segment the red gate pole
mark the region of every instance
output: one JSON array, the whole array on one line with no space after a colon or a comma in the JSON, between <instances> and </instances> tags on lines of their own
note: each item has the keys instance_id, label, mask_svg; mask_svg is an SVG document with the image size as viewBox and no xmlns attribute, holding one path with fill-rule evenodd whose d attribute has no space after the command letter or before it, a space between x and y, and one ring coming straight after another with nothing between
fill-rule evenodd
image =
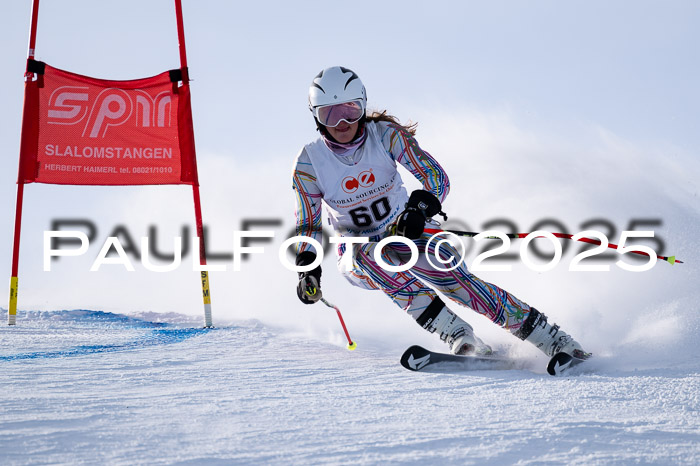
<instances>
[{"instance_id":1,"label":"red gate pole","mask_svg":"<svg viewBox=\"0 0 700 466\"><path fill-rule=\"evenodd\" d=\"M175 5L181 70L182 74L183 86L188 86L189 81L186 52L184 29L181 0L175 0ZM192 184L197 236L199 240L200 265L204 268L206 265L206 252L204 238L198 178L196 176L193 185ZM208 272L207 270L201 270L201 280L204 308L204 327L212 327L211 300Z\"/></svg>"},{"instance_id":2,"label":"red gate pole","mask_svg":"<svg viewBox=\"0 0 700 466\"><path fill-rule=\"evenodd\" d=\"M18 182L17 190L16 207L13 251L9 296L8 317L8 325L16 325L17 304L18 294L18 268L22 209L23 201L24 182L20 179Z\"/></svg>"},{"instance_id":3,"label":"red gate pole","mask_svg":"<svg viewBox=\"0 0 700 466\"><path fill-rule=\"evenodd\" d=\"M20 156L17 186L16 206L14 236L9 297L8 316L8 325L16 325L17 304L18 296L18 273L22 210L23 203L24 181L21 169L22 165ZM38 21L39 0L33 0L28 51L28 59L34 59L35 53L37 25ZM27 70L25 73L25 84L32 81L35 74ZM24 110L26 112L26 100Z\"/></svg>"}]
</instances>

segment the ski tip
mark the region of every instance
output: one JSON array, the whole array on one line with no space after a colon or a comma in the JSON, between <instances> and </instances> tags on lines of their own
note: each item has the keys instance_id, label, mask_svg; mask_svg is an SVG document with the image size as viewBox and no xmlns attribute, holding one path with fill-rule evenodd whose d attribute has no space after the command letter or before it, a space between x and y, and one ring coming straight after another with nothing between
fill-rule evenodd
<instances>
[{"instance_id":1,"label":"ski tip","mask_svg":"<svg viewBox=\"0 0 700 466\"><path fill-rule=\"evenodd\" d=\"M547 367L547 372L553 376L559 376L572 367L581 363L592 356L591 353L583 353L585 358L576 357L564 352L561 352L554 355L550 360Z\"/></svg>"},{"instance_id":2,"label":"ski tip","mask_svg":"<svg viewBox=\"0 0 700 466\"><path fill-rule=\"evenodd\" d=\"M547 367L547 371L550 375L555 376L561 375L564 371L570 367L574 358L570 354L561 352L563 353L558 353L552 357Z\"/></svg>"},{"instance_id":3,"label":"ski tip","mask_svg":"<svg viewBox=\"0 0 700 466\"><path fill-rule=\"evenodd\" d=\"M430 352L421 346L413 345L406 350L401 357L400 362L403 367L412 371L417 371L423 368L430 360Z\"/></svg>"}]
</instances>

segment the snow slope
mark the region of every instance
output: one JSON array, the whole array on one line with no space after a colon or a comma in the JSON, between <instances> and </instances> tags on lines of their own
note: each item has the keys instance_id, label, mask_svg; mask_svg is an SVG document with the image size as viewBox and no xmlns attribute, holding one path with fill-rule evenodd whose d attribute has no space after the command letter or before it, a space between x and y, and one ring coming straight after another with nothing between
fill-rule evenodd
<instances>
[{"instance_id":1,"label":"snow slope","mask_svg":"<svg viewBox=\"0 0 700 466\"><path fill-rule=\"evenodd\" d=\"M340 328L329 341L246 321L210 330L200 330L190 316L146 314L131 316L94 311L21 312L17 328L0 327L0 463L5 464L271 464L276 463L305 464L625 464L629 463L692 464L700 463L700 363L693 357L666 350L655 358L597 358L581 374L557 379L543 373L545 358L523 356L533 370L483 371L468 373L411 373L398 365L401 348L388 348L375 340L359 341L357 351L349 352L342 347Z\"/></svg>"}]
</instances>

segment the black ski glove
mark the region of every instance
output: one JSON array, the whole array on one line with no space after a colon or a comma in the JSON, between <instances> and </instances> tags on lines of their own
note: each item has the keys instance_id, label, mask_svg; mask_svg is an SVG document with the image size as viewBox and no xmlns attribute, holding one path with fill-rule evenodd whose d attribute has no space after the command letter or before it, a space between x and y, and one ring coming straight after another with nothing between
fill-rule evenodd
<instances>
[{"instance_id":1,"label":"black ski glove","mask_svg":"<svg viewBox=\"0 0 700 466\"><path fill-rule=\"evenodd\" d=\"M446 220L445 214L441 211L441 204L437 197L428 191L424 190L415 190L411 194L404 211L399 214L396 229L397 234L413 240L420 238L424 230L425 226L426 220L437 214L442 214Z\"/></svg>"},{"instance_id":2,"label":"black ski glove","mask_svg":"<svg viewBox=\"0 0 700 466\"><path fill-rule=\"evenodd\" d=\"M305 304L313 304L320 300L322 296L320 285L322 271L320 265L315 268L306 272L298 272L299 282L297 286L297 294L300 300ZM316 254L311 251L305 251L296 256L296 265L301 266L308 265L314 262L316 258Z\"/></svg>"}]
</instances>

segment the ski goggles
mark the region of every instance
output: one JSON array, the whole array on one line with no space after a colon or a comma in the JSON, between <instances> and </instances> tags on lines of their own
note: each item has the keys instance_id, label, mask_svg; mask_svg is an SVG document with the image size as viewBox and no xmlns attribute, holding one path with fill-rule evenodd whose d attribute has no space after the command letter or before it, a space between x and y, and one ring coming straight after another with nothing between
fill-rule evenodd
<instances>
[{"instance_id":1,"label":"ski goggles","mask_svg":"<svg viewBox=\"0 0 700 466\"><path fill-rule=\"evenodd\" d=\"M355 100L353 101L330 105L315 107L313 110L314 115L321 124L327 127L336 127L342 120L351 125L360 120L364 114L364 105L362 100Z\"/></svg>"}]
</instances>

